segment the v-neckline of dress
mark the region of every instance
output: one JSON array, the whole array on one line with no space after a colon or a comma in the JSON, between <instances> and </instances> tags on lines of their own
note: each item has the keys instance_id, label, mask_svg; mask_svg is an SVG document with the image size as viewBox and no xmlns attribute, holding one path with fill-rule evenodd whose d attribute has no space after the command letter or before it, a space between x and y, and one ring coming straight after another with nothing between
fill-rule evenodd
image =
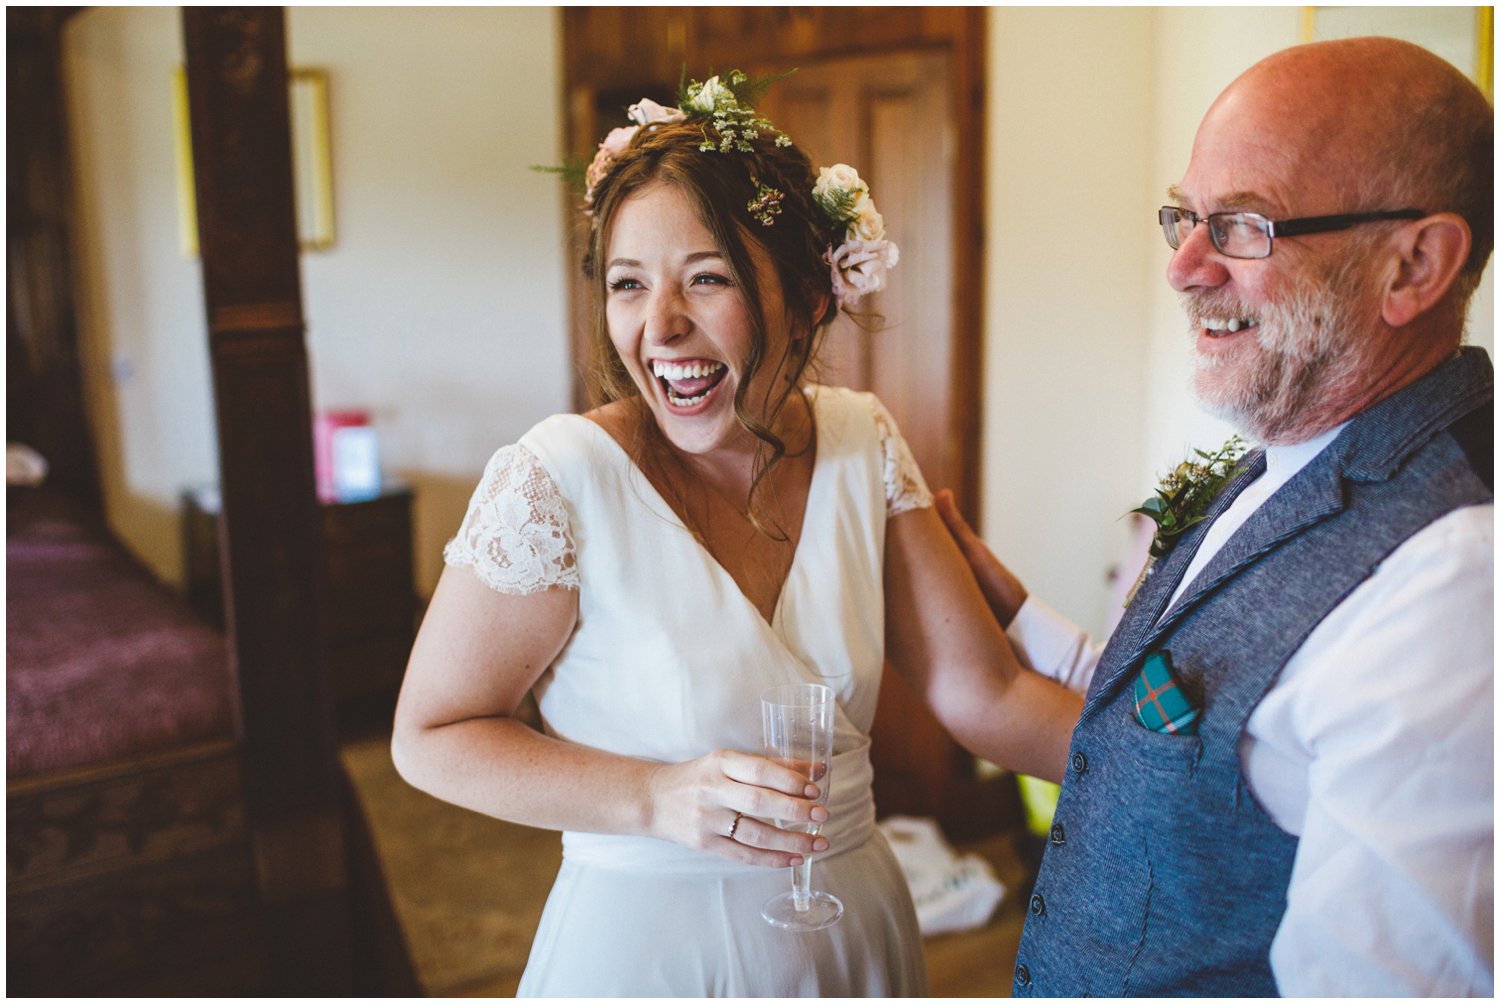
<instances>
[{"instance_id":1,"label":"v-neckline of dress","mask_svg":"<svg viewBox=\"0 0 1500 1004\"><path fill-rule=\"evenodd\" d=\"M791 561L779 586L770 618L766 617L745 592L735 578L686 523L620 442L604 427L583 415L576 416L612 446L620 461L645 485L651 494L647 501L662 515L687 534L693 544L716 572L728 580L734 591L760 622L780 636L779 624L788 589L805 551L809 517L816 499L821 496L825 455L821 434L823 425L818 414L818 395L805 392L813 414L812 447L815 451L813 467L799 527L798 539Z\"/></svg>"}]
</instances>

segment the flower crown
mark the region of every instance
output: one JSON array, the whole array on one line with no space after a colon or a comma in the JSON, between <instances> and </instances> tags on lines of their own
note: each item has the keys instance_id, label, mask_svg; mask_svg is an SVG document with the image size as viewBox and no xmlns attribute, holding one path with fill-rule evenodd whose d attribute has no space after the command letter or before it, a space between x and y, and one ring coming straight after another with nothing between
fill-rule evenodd
<instances>
[{"instance_id":1,"label":"flower crown","mask_svg":"<svg viewBox=\"0 0 1500 1004\"><path fill-rule=\"evenodd\" d=\"M754 152L753 140L767 133L777 146L791 146L791 139L754 111L749 101L781 76L751 79L737 69L722 77L715 75L701 83L693 81L679 87L679 107L666 107L646 98L628 107L631 125L613 129L602 142L583 175L585 212L592 214L594 191L642 128L706 119L700 150L706 153ZM821 168L812 192L813 203L826 219L834 235L822 257L830 268L832 290L838 303L850 305L885 286L888 270L899 263L899 247L885 237L884 221L871 198L868 186L853 168L843 163ZM763 226L775 226L785 193L755 178L757 189L746 205L747 214ZM710 123L718 138L714 139L706 128Z\"/></svg>"}]
</instances>

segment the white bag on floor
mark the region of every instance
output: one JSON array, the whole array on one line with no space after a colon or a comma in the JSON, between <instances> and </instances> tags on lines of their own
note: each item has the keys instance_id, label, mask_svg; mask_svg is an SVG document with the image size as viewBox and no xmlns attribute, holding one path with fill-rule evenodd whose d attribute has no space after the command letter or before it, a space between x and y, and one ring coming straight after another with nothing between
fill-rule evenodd
<instances>
[{"instance_id":1,"label":"white bag on floor","mask_svg":"<svg viewBox=\"0 0 1500 1004\"><path fill-rule=\"evenodd\" d=\"M895 853L909 886L915 904L921 933L927 935L971 929L986 924L1006 892L986 860L974 854L958 855L946 841L934 820L894 815L880 822L879 826Z\"/></svg>"}]
</instances>

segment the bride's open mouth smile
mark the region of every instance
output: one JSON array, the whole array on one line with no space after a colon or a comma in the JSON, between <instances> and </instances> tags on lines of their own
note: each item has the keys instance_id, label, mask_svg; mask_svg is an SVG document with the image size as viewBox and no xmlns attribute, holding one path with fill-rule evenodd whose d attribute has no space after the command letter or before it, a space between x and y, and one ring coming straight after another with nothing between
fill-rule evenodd
<instances>
[{"instance_id":1,"label":"bride's open mouth smile","mask_svg":"<svg viewBox=\"0 0 1500 1004\"><path fill-rule=\"evenodd\" d=\"M695 359L691 360L653 360L650 365L651 371L662 389L665 400L672 411L683 414L691 414L704 409L715 395L729 371L724 363L711 360Z\"/></svg>"}]
</instances>

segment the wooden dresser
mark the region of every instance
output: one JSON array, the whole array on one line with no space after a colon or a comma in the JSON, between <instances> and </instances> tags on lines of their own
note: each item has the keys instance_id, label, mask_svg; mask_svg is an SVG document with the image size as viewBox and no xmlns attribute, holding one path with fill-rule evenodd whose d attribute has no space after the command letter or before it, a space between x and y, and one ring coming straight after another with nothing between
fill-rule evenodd
<instances>
[{"instance_id":1,"label":"wooden dresser","mask_svg":"<svg viewBox=\"0 0 1500 1004\"><path fill-rule=\"evenodd\" d=\"M365 697L395 696L414 640L417 606L413 581L412 542L412 492L402 485L386 484L375 498L358 501L324 501L321 507L325 552L327 654L336 698L341 704ZM182 496L186 595L197 612L222 628L225 622L218 537L219 509L217 489L186 490Z\"/></svg>"}]
</instances>

